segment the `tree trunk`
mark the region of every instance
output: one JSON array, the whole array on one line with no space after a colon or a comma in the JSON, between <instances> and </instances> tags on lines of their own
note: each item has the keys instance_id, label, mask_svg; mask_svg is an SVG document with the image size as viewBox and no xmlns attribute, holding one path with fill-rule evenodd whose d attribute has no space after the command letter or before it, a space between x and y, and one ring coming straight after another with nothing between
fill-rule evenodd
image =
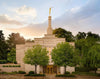
<instances>
[{"instance_id":1,"label":"tree trunk","mask_svg":"<svg viewBox=\"0 0 100 79\"><path fill-rule=\"evenodd\" d=\"M66 71L66 66L64 66L65 68L65 73Z\"/></svg>"},{"instance_id":2,"label":"tree trunk","mask_svg":"<svg viewBox=\"0 0 100 79\"><path fill-rule=\"evenodd\" d=\"M37 65L35 65L35 74L37 74Z\"/></svg>"}]
</instances>

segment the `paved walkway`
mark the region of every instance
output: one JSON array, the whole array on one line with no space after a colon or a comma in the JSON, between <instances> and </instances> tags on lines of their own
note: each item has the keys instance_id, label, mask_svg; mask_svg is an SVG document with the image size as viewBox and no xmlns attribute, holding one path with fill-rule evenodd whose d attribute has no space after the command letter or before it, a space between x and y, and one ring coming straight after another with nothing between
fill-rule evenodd
<instances>
[{"instance_id":1,"label":"paved walkway","mask_svg":"<svg viewBox=\"0 0 100 79\"><path fill-rule=\"evenodd\" d=\"M55 74L46 74L46 75L45 79L56 79L55 76Z\"/></svg>"}]
</instances>

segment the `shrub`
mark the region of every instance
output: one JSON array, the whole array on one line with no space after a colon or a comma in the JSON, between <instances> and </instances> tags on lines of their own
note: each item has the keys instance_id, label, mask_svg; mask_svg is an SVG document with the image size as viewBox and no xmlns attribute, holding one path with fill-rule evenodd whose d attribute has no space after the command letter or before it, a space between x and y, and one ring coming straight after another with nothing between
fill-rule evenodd
<instances>
[{"instance_id":1,"label":"shrub","mask_svg":"<svg viewBox=\"0 0 100 79\"><path fill-rule=\"evenodd\" d=\"M29 74L34 74L34 71L30 71Z\"/></svg>"},{"instance_id":2,"label":"shrub","mask_svg":"<svg viewBox=\"0 0 100 79\"><path fill-rule=\"evenodd\" d=\"M20 67L20 65L3 65L3 67Z\"/></svg>"},{"instance_id":3,"label":"shrub","mask_svg":"<svg viewBox=\"0 0 100 79\"><path fill-rule=\"evenodd\" d=\"M16 67L16 65L13 65L13 67Z\"/></svg>"},{"instance_id":4,"label":"shrub","mask_svg":"<svg viewBox=\"0 0 100 79\"><path fill-rule=\"evenodd\" d=\"M17 64L17 61L14 61L14 64Z\"/></svg>"},{"instance_id":5,"label":"shrub","mask_svg":"<svg viewBox=\"0 0 100 79\"><path fill-rule=\"evenodd\" d=\"M27 75L23 75L26 76L45 76L45 74L25 74Z\"/></svg>"},{"instance_id":6,"label":"shrub","mask_svg":"<svg viewBox=\"0 0 100 79\"><path fill-rule=\"evenodd\" d=\"M19 65L17 65L17 67L22 67Z\"/></svg>"},{"instance_id":7,"label":"shrub","mask_svg":"<svg viewBox=\"0 0 100 79\"><path fill-rule=\"evenodd\" d=\"M5 60L0 60L0 64L4 64L8 62Z\"/></svg>"},{"instance_id":8,"label":"shrub","mask_svg":"<svg viewBox=\"0 0 100 79\"><path fill-rule=\"evenodd\" d=\"M0 72L0 74L7 74L7 72Z\"/></svg>"},{"instance_id":9,"label":"shrub","mask_svg":"<svg viewBox=\"0 0 100 79\"><path fill-rule=\"evenodd\" d=\"M61 75L56 75L56 77L75 77L75 75L71 74L65 74Z\"/></svg>"},{"instance_id":10,"label":"shrub","mask_svg":"<svg viewBox=\"0 0 100 79\"><path fill-rule=\"evenodd\" d=\"M9 65L9 67L12 67L12 65Z\"/></svg>"},{"instance_id":11,"label":"shrub","mask_svg":"<svg viewBox=\"0 0 100 79\"><path fill-rule=\"evenodd\" d=\"M10 73L14 74L17 74L19 72L16 71L14 71Z\"/></svg>"},{"instance_id":12,"label":"shrub","mask_svg":"<svg viewBox=\"0 0 100 79\"><path fill-rule=\"evenodd\" d=\"M26 74L26 72L24 71L20 71L17 73L22 74Z\"/></svg>"},{"instance_id":13,"label":"shrub","mask_svg":"<svg viewBox=\"0 0 100 79\"><path fill-rule=\"evenodd\" d=\"M65 74L70 74L70 72L66 71Z\"/></svg>"}]
</instances>

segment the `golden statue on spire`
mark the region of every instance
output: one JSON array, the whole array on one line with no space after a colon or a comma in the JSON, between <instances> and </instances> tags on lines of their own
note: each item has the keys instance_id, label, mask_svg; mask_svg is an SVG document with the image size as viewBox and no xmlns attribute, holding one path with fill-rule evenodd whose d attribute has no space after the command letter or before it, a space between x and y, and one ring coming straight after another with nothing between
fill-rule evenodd
<instances>
[{"instance_id":1,"label":"golden statue on spire","mask_svg":"<svg viewBox=\"0 0 100 79\"><path fill-rule=\"evenodd\" d=\"M51 14L51 8L54 8L52 7L50 8L49 9L49 17Z\"/></svg>"}]
</instances>

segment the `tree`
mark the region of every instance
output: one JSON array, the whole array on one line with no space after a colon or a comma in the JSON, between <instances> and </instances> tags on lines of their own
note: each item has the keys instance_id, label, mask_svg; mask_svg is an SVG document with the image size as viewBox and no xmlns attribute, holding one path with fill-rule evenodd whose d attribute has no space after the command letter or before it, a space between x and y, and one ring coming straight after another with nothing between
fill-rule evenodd
<instances>
[{"instance_id":1,"label":"tree","mask_svg":"<svg viewBox=\"0 0 100 79\"><path fill-rule=\"evenodd\" d=\"M0 30L0 60L6 60L7 58L8 49L8 45L5 40L4 33L3 35L2 30Z\"/></svg>"},{"instance_id":2,"label":"tree","mask_svg":"<svg viewBox=\"0 0 100 79\"><path fill-rule=\"evenodd\" d=\"M100 36L97 34L90 32L87 33L87 38L93 38L97 41L100 41Z\"/></svg>"},{"instance_id":3,"label":"tree","mask_svg":"<svg viewBox=\"0 0 100 79\"><path fill-rule=\"evenodd\" d=\"M47 52L46 48L44 48L40 45L36 45L34 46L32 47L34 48L29 49L25 52L24 63L28 64L35 65L35 74L37 74L37 65L41 65L44 66L48 64L49 58L47 55L48 51Z\"/></svg>"},{"instance_id":4,"label":"tree","mask_svg":"<svg viewBox=\"0 0 100 79\"><path fill-rule=\"evenodd\" d=\"M67 30L60 28L56 28L58 29L53 30L53 35L54 33L56 37L61 38L65 38L67 42L75 41L74 40L74 35L73 37L72 32L68 31L65 31Z\"/></svg>"},{"instance_id":5,"label":"tree","mask_svg":"<svg viewBox=\"0 0 100 79\"><path fill-rule=\"evenodd\" d=\"M8 53L7 60L12 63L14 63L16 60L16 52L15 48L12 48L10 52Z\"/></svg>"},{"instance_id":6,"label":"tree","mask_svg":"<svg viewBox=\"0 0 100 79\"><path fill-rule=\"evenodd\" d=\"M15 48L16 48L16 44L24 44L25 43L25 39L22 37L21 37L19 33L13 33L11 34L10 34L7 41L9 45L9 47L10 49Z\"/></svg>"},{"instance_id":7,"label":"tree","mask_svg":"<svg viewBox=\"0 0 100 79\"><path fill-rule=\"evenodd\" d=\"M76 38L77 40L81 39L85 39L86 37L86 33L84 32L78 32L77 36L76 34Z\"/></svg>"},{"instance_id":8,"label":"tree","mask_svg":"<svg viewBox=\"0 0 100 79\"><path fill-rule=\"evenodd\" d=\"M65 72L66 70L66 68L67 65L72 66L74 65L74 51L73 46L69 45L66 41L65 43L61 42L63 43L58 43L56 47L54 47L54 49L52 51L51 56L52 54L52 59L55 65L62 66L64 66L65 68Z\"/></svg>"},{"instance_id":9,"label":"tree","mask_svg":"<svg viewBox=\"0 0 100 79\"><path fill-rule=\"evenodd\" d=\"M97 39L96 38L94 38L94 36L90 35L86 39L80 39L80 40L78 40L75 42L75 47L76 49L80 50L77 52L79 54L79 58L80 58L79 65L80 65L80 67L84 67L84 68L87 68L88 71L91 70L93 68L96 69L96 65L97 63L95 63L96 62L96 58L98 57L96 55L97 55L97 53L96 50L100 49L97 46L98 43L97 43ZM98 53L98 56L99 56L99 53ZM97 47L98 49L96 49ZM95 64L93 64L94 62ZM93 60L93 59L95 59ZM100 64L98 63L98 64ZM92 53L91 53L92 52ZM95 52L96 52L96 53ZM93 57L92 56L93 56ZM95 56L95 57L94 57ZM97 61L98 61L98 60ZM92 63L91 62L92 62ZM95 65L95 66L94 66Z\"/></svg>"},{"instance_id":10,"label":"tree","mask_svg":"<svg viewBox=\"0 0 100 79\"><path fill-rule=\"evenodd\" d=\"M96 45L92 46L88 52L84 63L85 65L85 67L95 69L95 73L96 72L96 68L100 67L100 45Z\"/></svg>"}]
</instances>

